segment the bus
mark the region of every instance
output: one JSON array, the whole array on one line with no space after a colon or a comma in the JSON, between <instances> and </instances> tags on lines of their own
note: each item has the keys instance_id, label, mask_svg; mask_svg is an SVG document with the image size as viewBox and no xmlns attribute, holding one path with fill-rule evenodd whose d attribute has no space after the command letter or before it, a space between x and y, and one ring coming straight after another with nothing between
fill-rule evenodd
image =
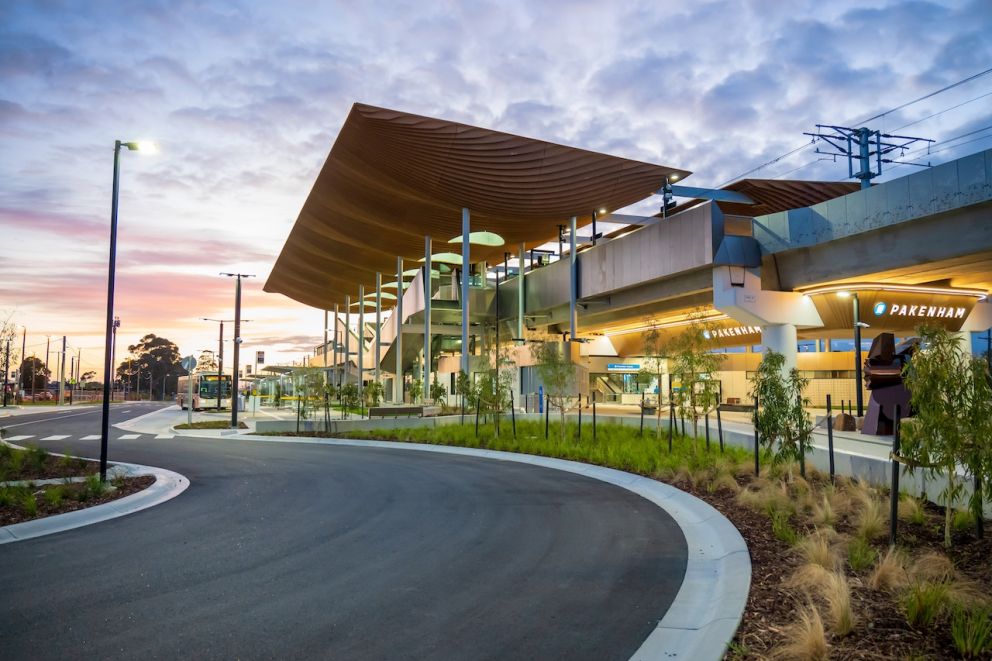
<instances>
[{"instance_id":1,"label":"bus","mask_svg":"<svg viewBox=\"0 0 992 661\"><path fill-rule=\"evenodd\" d=\"M186 410L190 404L186 401L189 395L190 380L192 380L192 408L196 410L216 408L230 409L231 403L232 382L230 375L219 375L215 373L198 372L178 379L177 402L182 410Z\"/></svg>"}]
</instances>

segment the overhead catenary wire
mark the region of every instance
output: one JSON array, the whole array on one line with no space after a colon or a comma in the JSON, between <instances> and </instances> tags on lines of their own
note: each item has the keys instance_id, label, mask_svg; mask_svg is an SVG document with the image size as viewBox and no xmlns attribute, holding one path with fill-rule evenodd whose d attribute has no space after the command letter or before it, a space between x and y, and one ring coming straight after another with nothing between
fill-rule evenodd
<instances>
[{"instance_id":1,"label":"overhead catenary wire","mask_svg":"<svg viewBox=\"0 0 992 661\"><path fill-rule=\"evenodd\" d=\"M862 124L880 118L955 88L992 73L992 67L985 70L964 78L939 89L873 116L853 123ZM753 173L759 171L811 146L815 143L815 139L805 143L755 167L739 174L718 185L717 188L721 188ZM941 114L955 107L950 107L936 114ZM970 100L966 103L983 98L985 95ZM810 162L805 165L813 164Z\"/></svg>"}]
</instances>

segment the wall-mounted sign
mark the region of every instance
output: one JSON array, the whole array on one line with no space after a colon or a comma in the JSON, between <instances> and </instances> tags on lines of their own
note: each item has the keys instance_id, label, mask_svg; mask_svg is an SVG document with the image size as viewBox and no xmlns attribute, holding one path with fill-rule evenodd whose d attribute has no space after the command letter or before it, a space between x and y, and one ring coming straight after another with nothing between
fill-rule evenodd
<instances>
[{"instance_id":1,"label":"wall-mounted sign","mask_svg":"<svg viewBox=\"0 0 992 661\"><path fill-rule=\"evenodd\" d=\"M609 363L607 366L607 370L612 372L615 371L636 371L640 370L640 364Z\"/></svg>"},{"instance_id":2,"label":"wall-mounted sign","mask_svg":"<svg viewBox=\"0 0 992 661\"><path fill-rule=\"evenodd\" d=\"M761 328L757 326L746 326L738 325L721 328L715 328L711 330L704 330L703 335L705 339L719 339L740 337L750 335L761 335Z\"/></svg>"},{"instance_id":3,"label":"wall-mounted sign","mask_svg":"<svg viewBox=\"0 0 992 661\"><path fill-rule=\"evenodd\" d=\"M966 293L959 294L950 289L939 291L896 291L853 287L847 296L839 296L836 291L808 293L824 323L824 329L850 331L854 323L853 309L855 302L853 294L857 293L857 301L861 321L869 324L873 331L898 332L914 332L918 326L925 323L939 325L950 331L958 331L972 310L979 297Z\"/></svg>"}]
</instances>

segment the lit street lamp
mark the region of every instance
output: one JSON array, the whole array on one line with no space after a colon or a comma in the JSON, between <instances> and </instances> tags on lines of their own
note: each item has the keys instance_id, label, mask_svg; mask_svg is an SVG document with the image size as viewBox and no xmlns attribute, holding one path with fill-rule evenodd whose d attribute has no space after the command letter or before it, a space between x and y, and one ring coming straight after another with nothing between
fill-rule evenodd
<instances>
[{"instance_id":1,"label":"lit street lamp","mask_svg":"<svg viewBox=\"0 0 992 661\"><path fill-rule=\"evenodd\" d=\"M158 150L155 144L147 142L123 142L116 139L114 150L111 225L109 255L107 307L105 344L105 371L101 429L100 481L106 481L109 428L109 416L112 370L112 339L115 333L114 320L114 298L119 188L119 167L121 146L125 147L130 151L144 151L152 154Z\"/></svg>"},{"instance_id":2,"label":"lit street lamp","mask_svg":"<svg viewBox=\"0 0 992 661\"><path fill-rule=\"evenodd\" d=\"M836 294L842 298L853 297L853 320L856 382L855 387L856 397L857 415L860 419L863 415L862 369L861 350L861 332L862 328L869 328L868 324L861 321L860 316L859 300L857 292L840 291Z\"/></svg>"}]
</instances>

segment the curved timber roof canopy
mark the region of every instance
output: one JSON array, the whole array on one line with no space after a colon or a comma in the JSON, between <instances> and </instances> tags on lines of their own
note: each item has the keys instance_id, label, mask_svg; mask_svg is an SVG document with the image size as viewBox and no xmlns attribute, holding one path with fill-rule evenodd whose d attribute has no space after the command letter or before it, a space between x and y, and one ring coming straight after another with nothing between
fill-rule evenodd
<instances>
[{"instance_id":1,"label":"curved timber roof canopy","mask_svg":"<svg viewBox=\"0 0 992 661\"><path fill-rule=\"evenodd\" d=\"M357 296L358 284L374 287L375 273L394 274L397 255L413 261L423 257L425 234L442 250L448 250L447 240L461 234L461 208L471 210L471 230L500 233L508 246L541 244L557 235L557 226L568 222L570 215L588 218L595 209L615 210L646 198L661 187L666 176L684 178L689 172L495 131L356 103L352 108L265 284L264 291L283 294L305 304L327 310L347 295ZM502 255L503 247L472 246L472 262Z\"/></svg>"}]
</instances>

